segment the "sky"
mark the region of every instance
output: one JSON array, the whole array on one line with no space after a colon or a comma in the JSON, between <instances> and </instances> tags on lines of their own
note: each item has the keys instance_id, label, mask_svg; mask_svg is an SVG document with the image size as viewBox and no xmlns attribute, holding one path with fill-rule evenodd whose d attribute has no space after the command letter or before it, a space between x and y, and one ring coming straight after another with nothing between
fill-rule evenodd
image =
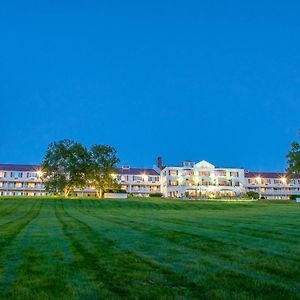
<instances>
[{"instance_id":1,"label":"sky","mask_svg":"<svg viewBox=\"0 0 300 300\"><path fill-rule=\"evenodd\" d=\"M122 164L139 167L151 167L156 161L156 156L162 156L165 164L179 164L184 160L206 160L218 166L241 167L255 171L283 171L286 167L286 155L292 141L297 139L300 117L300 1L225 1L220 0L200 1L153 0L149 1L80 1L72 0L31 1L3 0L0 4L0 104L1 118L0 163L40 163L50 142L65 139L71 139L89 146L93 144L109 144L117 149Z\"/></svg>"}]
</instances>

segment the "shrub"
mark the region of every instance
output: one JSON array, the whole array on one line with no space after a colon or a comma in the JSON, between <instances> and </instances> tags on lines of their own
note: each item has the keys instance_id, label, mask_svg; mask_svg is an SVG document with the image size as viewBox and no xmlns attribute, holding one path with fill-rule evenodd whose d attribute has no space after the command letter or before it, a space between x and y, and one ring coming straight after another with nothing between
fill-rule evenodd
<instances>
[{"instance_id":1,"label":"shrub","mask_svg":"<svg viewBox=\"0 0 300 300\"><path fill-rule=\"evenodd\" d=\"M290 200L296 200L296 198L300 198L300 195L291 195L290 198Z\"/></svg>"},{"instance_id":2,"label":"shrub","mask_svg":"<svg viewBox=\"0 0 300 300\"><path fill-rule=\"evenodd\" d=\"M257 192L249 191L251 192L247 192L246 194L249 198L258 199L259 199L259 194Z\"/></svg>"},{"instance_id":3,"label":"shrub","mask_svg":"<svg viewBox=\"0 0 300 300\"><path fill-rule=\"evenodd\" d=\"M150 197L161 197L164 195L162 193L158 192L154 193L149 194Z\"/></svg>"}]
</instances>

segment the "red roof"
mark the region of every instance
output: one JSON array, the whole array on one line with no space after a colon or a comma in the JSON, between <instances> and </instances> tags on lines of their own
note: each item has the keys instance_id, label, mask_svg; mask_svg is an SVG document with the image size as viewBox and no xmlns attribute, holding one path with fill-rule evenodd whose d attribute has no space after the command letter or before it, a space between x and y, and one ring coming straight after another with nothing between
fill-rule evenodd
<instances>
[{"instance_id":1,"label":"red roof","mask_svg":"<svg viewBox=\"0 0 300 300\"><path fill-rule=\"evenodd\" d=\"M149 175L158 176L159 174L153 169L134 168L118 168L118 173L122 175Z\"/></svg>"},{"instance_id":2,"label":"red roof","mask_svg":"<svg viewBox=\"0 0 300 300\"><path fill-rule=\"evenodd\" d=\"M39 165L35 165L19 164L0 164L0 170L3 171L13 171L26 172L26 171L30 172L37 171L40 167Z\"/></svg>"},{"instance_id":3,"label":"red roof","mask_svg":"<svg viewBox=\"0 0 300 300\"><path fill-rule=\"evenodd\" d=\"M248 178L254 178L258 177L265 178L273 178L275 179L283 177L288 177L288 174L286 173L268 172L245 172L245 177ZM300 178L300 175L293 175L290 177L296 178Z\"/></svg>"}]
</instances>

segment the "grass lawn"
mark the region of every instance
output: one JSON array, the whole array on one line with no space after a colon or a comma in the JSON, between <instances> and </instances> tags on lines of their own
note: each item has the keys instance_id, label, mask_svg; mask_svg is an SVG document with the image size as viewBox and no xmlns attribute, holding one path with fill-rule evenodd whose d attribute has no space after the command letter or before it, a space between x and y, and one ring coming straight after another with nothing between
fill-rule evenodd
<instances>
[{"instance_id":1,"label":"grass lawn","mask_svg":"<svg viewBox=\"0 0 300 300\"><path fill-rule=\"evenodd\" d=\"M300 204L285 202L258 202L238 203L144 199L132 198L128 200L74 200L18 198L0 198L0 299L90 299L272 299L300 299Z\"/></svg>"}]
</instances>

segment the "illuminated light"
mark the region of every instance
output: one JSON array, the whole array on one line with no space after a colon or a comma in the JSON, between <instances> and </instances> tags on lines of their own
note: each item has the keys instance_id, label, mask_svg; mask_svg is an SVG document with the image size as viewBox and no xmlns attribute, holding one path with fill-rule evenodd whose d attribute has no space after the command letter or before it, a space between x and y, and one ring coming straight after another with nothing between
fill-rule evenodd
<instances>
[{"instance_id":1,"label":"illuminated light","mask_svg":"<svg viewBox=\"0 0 300 300\"><path fill-rule=\"evenodd\" d=\"M147 175L146 174L142 174L141 176L145 182L147 179Z\"/></svg>"},{"instance_id":2,"label":"illuminated light","mask_svg":"<svg viewBox=\"0 0 300 300\"><path fill-rule=\"evenodd\" d=\"M283 184L286 184L287 183L287 179L285 177L281 177L281 179L280 179Z\"/></svg>"},{"instance_id":3,"label":"illuminated light","mask_svg":"<svg viewBox=\"0 0 300 300\"><path fill-rule=\"evenodd\" d=\"M199 182L199 178L198 177L194 177L193 179L194 183L198 184Z\"/></svg>"},{"instance_id":4,"label":"illuminated light","mask_svg":"<svg viewBox=\"0 0 300 300\"><path fill-rule=\"evenodd\" d=\"M37 170L37 175L40 179L43 175L43 172L40 170L38 172Z\"/></svg>"},{"instance_id":5,"label":"illuminated light","mask_svg":"<svg viewBox=\"0 0 300 300\"><path fill-rule=\"evenodd\" d=\"M117 174L111 174L110 176L115 179L117 178Z\"/></svg>"},{"instance_id":6,"label":"illuminated light","mask_svg":"<svg viewBox=\"0 0 300 300\"><path fill-rule=\"evenodd\" d=\"M257 183L261 183L261 179L262 181L261 177L256 177L255 179Z\"/></svg>"}]
</instances>

